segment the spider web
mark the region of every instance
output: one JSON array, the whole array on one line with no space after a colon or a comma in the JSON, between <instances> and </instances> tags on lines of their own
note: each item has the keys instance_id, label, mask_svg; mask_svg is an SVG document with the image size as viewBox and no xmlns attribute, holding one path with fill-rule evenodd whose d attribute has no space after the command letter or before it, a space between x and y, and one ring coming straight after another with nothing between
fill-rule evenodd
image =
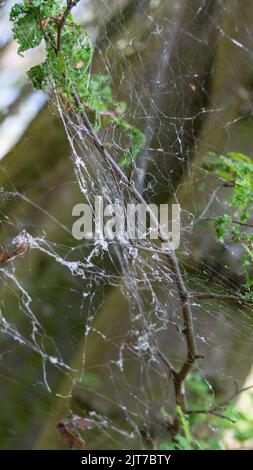
<instances>
[{"instance_id":1,"label":"spider web","mask_svg":"<svg viewBox=\"0 0 253 470\"><path fill-rule=\"evenodd\" d=\"M46 113L57 113L68 141L71 157L57 174L59 181L49 178L43 183L43 165L40 165L41 177L19 183L2 164L3 182L1 189L1 209L2 243L26 248L24 255L0 266L2 296L0 320L1 338L1 376L6 392L13 386L19 399L7 399L8 408L1 418L6 428L2 446L60 448L54 425L64 416L75 414L87 416L94 422L94 428L84 434L88 449L139 449L156 448L168 439L165 422L174 412L174 395L166 358L179 370L184 361L186 352L180 303L175 277L166 258L153 242L147 239L138 244L111 242L104 240L76 242L71 235L71 211L74 204L85 202L94 210L95 196L102 196L108 204L135 202L131 186L116 176L89 138L82 120L66 111L52 84L48 94L52 106ZM141 154L133 164L131 178L147 202L180 203L182 210L181 246L177 253L188 289L208 293L234 294L243 282L241 271L241 253L236 245L217 245L212 225L201 222L204 217L216 216L228 210L228 197L218 180L209 176L202 168L202 159L208 151L240 150L250 155L250 145L240 125L251 129L251 90L238 68L238 60L248 79L252 65L252 35L246 11L238 13L237 1L166 2L162 1L102 1L82 3L76 14L88 25L91 39L96 47L94 70L111 75L115 98L128 103L127 119L145 131L146 142ZM191 299L198 349L203 357L194 368L207 384L213 398L230 394L235 382L243 383L251 365L252 341L251 308L220 301ZM117 162L125 152L125 142L120 130L112 126L101 137L105 146ZM48 210L48 198L54 201L53 210ZM23 154L22 171L26 172L26 158ZM210 425L210 434L217 430ZM67 160L66 152L60 158ZM16 408L19 419L15 421Z\"/></svg>"}]
</instances>

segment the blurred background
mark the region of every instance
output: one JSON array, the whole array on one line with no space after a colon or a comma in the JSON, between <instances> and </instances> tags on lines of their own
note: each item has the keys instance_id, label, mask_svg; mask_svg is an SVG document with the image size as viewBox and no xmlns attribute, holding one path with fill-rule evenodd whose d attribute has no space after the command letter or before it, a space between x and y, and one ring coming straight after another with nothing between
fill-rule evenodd
<instances>
[{"instance_id":1,"label":"blurred background","mask_svg":"<svg viewBox=\"0 0 253 470\"><path fill-rule=\"evenodd\" d=\"M215 283L218 276L230 290L240 287L242 280L240 273L240 252L232 251L216 243L212 226L198 226L193 234L190 228L192 219L206 207L218 182L211 180L203 187L202 160L210 150L218 153L234 150L253 157L253 2L247 0L83 0L74 12L75 19L87 27L95 47L95 69L111 73L114 96L128 103L130 117L146 134L146 144L140 164L144 175L140 182L150 200L162 202L178 199L183 208L185 229L183 242L182 261L189 282ZM56 423L71 410L78 414L94 410L101 416L106 416L103 429L92 431L87 448L139 448L140 440L149 444L144 434L134 443L129 430L124 430L124 414L121 409L122 394L128 395L129 407L133 406L130 392L138 388L138 368L133 366L128 375L112 386L112 370L107 366L115 360L118 340L129 327L128 305L118 288L99 285L90 298L90 287L39 251L33 251L16 260L10 277L1 266L0 384L3 401L0 414L0 449L65 448L55 429ZM43 45L19 57L12 35L8 12L15 1L0 2L0 117L1 242L2 252L24 228L34 236L45 236L65 255L74 245L71 233L73 205L81 201L73 170L68 143L59 117L43 93L33 90L26 77L26 70L43 59ZM206 338L203 344L205 359L202 366L218 394L222 396L232 390L235 380L242 385L250 374L253 354L253 316L249 308L221 303L209 303L199 302L196 317L198 338ZM31 318L27 309L31 300L33 313L45 330L43 344L52 355L60 357L71 369L64 371L47 363L46 370L48 387L45 386L45 365L40 354L33 350L31 338ZM74 378L82 366L84 330L92 306L96 326L85 346L87 372L84 383L76 385ZM169 349L172 353L181 348L180 341L172 331L168 338ZM165 393L164 386L157 384L157 396ZM222 210L220 202L215 205L216 213ZM141 404L140 420L146 408ZM102 333L111 340L104 341Z\"/></svg>"}]
</instances>

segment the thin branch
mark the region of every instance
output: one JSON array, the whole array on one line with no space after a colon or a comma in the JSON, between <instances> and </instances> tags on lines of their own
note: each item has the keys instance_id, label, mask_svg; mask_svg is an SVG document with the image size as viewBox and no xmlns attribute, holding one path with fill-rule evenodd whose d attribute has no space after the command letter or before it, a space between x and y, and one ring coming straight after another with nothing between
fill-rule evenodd
<instances>
[{"instance_id":1,"label":"thin branch","mask_svg":"<svg viewBox=\"0 0 253 470\"><path fill-rule=\"evenodd\" d=\"M205 409L193 410L189 410L185 409L187 410L183 410L185 414L189 415L198 414L204 414L208 415L208 414L216 416L222 419L227 420L234 424L236 423L236 420L223 414L213 410L214 409Z\"/></svg>"},{"instance_id":2,"label":"thin branch","mask_svg":"<svg viewBox=\"0 0 253 470\"><path fill-rule=\"evenodd\" d=\"M190 302L190 295L186 287L182 276L177 257L174 251L168 254L168 259L170 263L172 270L175 275L175 279L178 291L180 301L184 324L184 329L183 331L186 339L187 349L187 357L181 369L178 374L178 381L177 388L181 389L182 384L199 356L197 351L192 314ZM181 393L177 390L177 395Z\"/></svg>"},{"instance_id":3,"label":"thin branch","mask_svg":"<svg viewBox=\"0 0 253 470\"><path fill-rule=\"evenodd\" d=\"M244 392L248 391L253 389L253 385L251 385L238 390L236 386L236 388L235 392L226 400L223 403L215 405L208 409L203 409L191 410L185 409L183 410L185 414L191 415L196 414L209 414L228 420L234 424L236 423L236 420L221 413L221 410L224 410L236 397Z\"/></svg>"},{"instance_id":4,"label":"thin branch","mask_svg":"<svg viewBox=\"0 0 253 470\"><path fill-rule=\"evenodd\" d=\"M189 295L193 298L205 299L209 299L220 300L236 302L241 303L252 303L252 301L245 299L239 296L233 295L218 294L214 293L191 292Z\"/></svg>"},{"instance_id":5,"label":"thin branch","mask_svg":"<svg viewBox=\"0 0 253 470\"><path fill-rule=\"evenodd\" d=\"M46 33L46 31L45 30L48 24L48 20L42 20L40 17L38 20L40 30L43 36L45 42L49 42L50 45L53 49L55 53L57 53L57 49L55 45L54 40L51 36L50 34Z\"/></svg>"},{"instance_id":6,"label":"thin branch","mask_svg":"<svg viewBox=\"0 0 253 470\"><path fill-rule=\"evenodd\" d=\"M58 53L60 51L62 43L62 32L66 21L68 16L70 13L71 9L78 4L80 0L67 0L67 6L65 10L62 14L58 19L57 38L56 53Z\"/></svg>"},{"instance_id":7,"label":"thin branch","mask_svg":"<svg viewBox=\"0 0 253 470\"><path fill-rule=\"evenodd\" d=\"M232 219L231 218L231 223L239 225L244 227L253 228L253 224L246 223L242 222ZM218 222L220 220L217 218L208 217L198 218L197 222L208 221Z\"/></svg>"},{"instance_id":8,"label":"thin branch","mask_svg":"<svg viewBox=\"0 0 253 470\"><path fill-rule=\"evenodd\" d=\"M239 395L247 391L252 390L253 390L253 385L252 385L241 388L238 391L237 386L235 392L225 401L219 405L216 407L220 409L223 408L229 404L232 403L230 402Z\"/></svg>"},{"instance_id":9,"label":"thin branch","mask_svg":"<svg viewBox=\"0 0 253 470\"><path fill-rule=\"evenodd\" d=\"M171 373L174 378L175 376L176 378L177 374L176 370L172 364L163 353L160 349L157 349L157 353L160 358L162 361L164 363Z\"/></svg>"},{"instance_id":10,"label":"thin branch","mask_svg":"<svg viewBox=\"0 0 253 470\"><path fill-rule=\"evenodd\" d=\"M211 196L206 206L200 215L194 220L194 224L198 223L198 222L203 220L205 215L213 203L216 198L217 194L222 188L222 186L218 186L214 191Z\"/></svg>"}]
</instances>

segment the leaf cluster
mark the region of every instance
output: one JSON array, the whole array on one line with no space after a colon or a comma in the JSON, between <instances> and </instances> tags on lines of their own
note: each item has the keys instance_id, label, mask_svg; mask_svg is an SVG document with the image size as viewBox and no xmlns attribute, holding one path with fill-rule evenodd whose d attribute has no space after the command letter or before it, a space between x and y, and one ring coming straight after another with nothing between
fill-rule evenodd
<instances>
[{"instance_id":1,"label":"leaf cluster","mask_svg":"<svg viewBox=\"0 0 253 470\"><path fill-rule=\"evenodd\" d=\"M18 50L20 54L39 45L44 39L46 50L46 59L43 64L33 67L29 70L28 75L36 89L45 90L53 86L69 110L74 108L77 113L82 111L77 107L73 91L77 94L85 112L89 113L95 131L99 131L103 127L108 127L113 124L122 132L125 137L127 150L121 158L121 165L127 166L138 156L145 142L144 135L140 129L127 121L124 116L127 108L126 103L114 101L111 85L111 79L109 75L92 73L93 48L87 33L83 27L74 23L71 14L67 9L68 2L61 0L39 0L29 1L25 0L13 6L10 16L13 26L14 37L20 46ZM72 2L73 5L78 2Z\"/></svg>"},{"instance_id":2,"label":"leaf cluster","mask_svg":"<svg viewBox=\"0 0 253 470\"><path fill-rule=\"evenodd\" d=\"M247 156L238 152L230 152L226 155L209 154L205 162L204 168L214 173L221 178L225 187L229 187L231 191L231 196L229 202L229 210L217 219L216 224L216 235L218 240L224 242L227 237L234 243L240 244L244 248L243 265L244 273L246 276L246 296L249 300L253 298L252 288L253 282L250 272L252 270L253 252L253 239L252 226L250 219L252 215L253 201L253 161Z\"/></svg>"}]
</instances>

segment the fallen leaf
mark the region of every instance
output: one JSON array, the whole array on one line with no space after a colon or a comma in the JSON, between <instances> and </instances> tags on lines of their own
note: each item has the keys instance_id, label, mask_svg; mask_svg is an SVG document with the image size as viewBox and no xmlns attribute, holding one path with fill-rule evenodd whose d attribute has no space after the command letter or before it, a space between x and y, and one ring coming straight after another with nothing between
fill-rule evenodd
<instances>
[{"instance_id":1,"label":"fallen leaf","mask_svg":"<svg viewBox=\"0 0 253 470\"><path fill-rule=\"evenodd\" d=\"M77 434L76 434L72 428L72 424L67 420L61 420L57 425L57 430L63 442L71 448L74 448L79 450L83 450L86 448L86 444L84 440Z\"/></svg>"}]
</instances>

